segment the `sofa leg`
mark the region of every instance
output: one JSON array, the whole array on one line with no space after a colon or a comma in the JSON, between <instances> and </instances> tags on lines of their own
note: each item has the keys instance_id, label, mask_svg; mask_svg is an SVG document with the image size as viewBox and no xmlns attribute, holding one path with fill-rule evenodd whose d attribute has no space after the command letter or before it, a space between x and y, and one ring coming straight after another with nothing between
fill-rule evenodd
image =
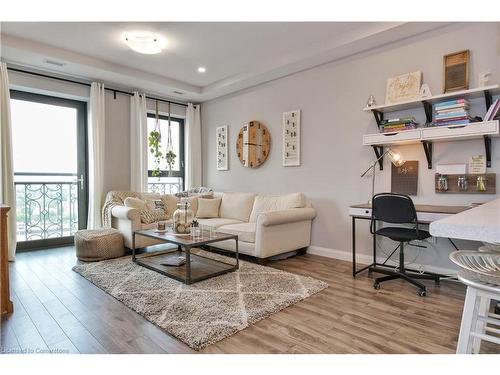
<instances>
[{"instance_id":1,"label":"sofa leg","mask_svg":"<svg viewBox=\"0 0 500 375\"><path fill-rule=\"evenodd\" d=\"M298 250L297 251L297 255L305 255L307 252L307 247L303 247L305 248L302 248Z\"/></svg>"}]
</instances>

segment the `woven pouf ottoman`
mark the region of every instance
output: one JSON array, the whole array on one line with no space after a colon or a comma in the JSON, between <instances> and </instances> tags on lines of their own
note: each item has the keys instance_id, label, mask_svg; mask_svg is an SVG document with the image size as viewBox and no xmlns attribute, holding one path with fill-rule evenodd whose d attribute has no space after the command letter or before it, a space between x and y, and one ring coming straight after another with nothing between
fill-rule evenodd
<instances>
[{"instance_id":1,"label":"woven pouf ottoman","mask_svg":"<svg viewBox=\"0 0 500 375\"><path fill-rule=\"evenodd\" d=\"M111 228L101 228L103 229L85 230L76 231L74 238L76 250L76 255L79 260L86 261L97 261L120 257L125 255L124 243L122 234L118 230Z\"/></svg>"}]
</instances>

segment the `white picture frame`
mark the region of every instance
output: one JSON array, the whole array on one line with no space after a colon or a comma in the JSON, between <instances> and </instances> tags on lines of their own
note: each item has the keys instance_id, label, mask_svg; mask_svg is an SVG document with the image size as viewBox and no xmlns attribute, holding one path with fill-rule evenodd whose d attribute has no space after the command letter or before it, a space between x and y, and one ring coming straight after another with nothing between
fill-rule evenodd
<instances>
[{"instance_id":1,"label":"white picture frame","mask_svg":"<svg viewBox=\"0 0 500 375\"><path fill-rule=\"evenodd\" d=\"M217 166L217 170L222 171L228 170L228 158L229 160L228 151L228 126L221 126L216 128L216 139L217 145L216 149L217 153L216 158Z\"/></svg>"},{"instance_id":2,"label":"white picture frame","mask_svg":"<svg viewBox=\"0 0 500 375\"><path fill-rule=\"evenodd\" d=\"M282 151L283 167L301 166L301 141L300 143L301 135L301 110L294 110L283 113L282 136L283 142Z\"/></svg>"}]
</instances>

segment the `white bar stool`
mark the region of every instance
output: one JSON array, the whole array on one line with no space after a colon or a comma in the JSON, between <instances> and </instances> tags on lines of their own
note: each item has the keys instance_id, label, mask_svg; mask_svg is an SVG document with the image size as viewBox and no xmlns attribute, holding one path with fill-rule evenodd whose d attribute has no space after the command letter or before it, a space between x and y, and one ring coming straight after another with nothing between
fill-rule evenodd
<instances>
[{"instance_id":1,"label":"white bar stool","mask_svg":"<svg viewBox=\"0 0 500 375\"><path fill-rule=\"evenodd\" d=\"M482 340L495 343L500 345L500 338L487 333L500 334L500 315L489 313L491 300L500 300L500 285L492 284L477 279L477 275L466 271L461 271L458 275L458 279L467 286L467 290L465 300L456 354L466 354L479 353ZM489 326L490 325L496 326L496 328Z\"/></svg>"}]
</instances>

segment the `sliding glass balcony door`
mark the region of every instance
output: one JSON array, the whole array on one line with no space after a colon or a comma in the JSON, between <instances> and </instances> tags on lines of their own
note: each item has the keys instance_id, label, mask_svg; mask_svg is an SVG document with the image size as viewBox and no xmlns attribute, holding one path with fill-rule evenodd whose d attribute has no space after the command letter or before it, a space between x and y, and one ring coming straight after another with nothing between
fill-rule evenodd
<instances>
[{"instance_id":1,"label":"sliding glass balcony door","mask_svg":"<svg viewBox=\"0 0 500 375\"><path fill-rule=\"evenodd\" d=\"M72 242L74 233L79 229L85 228L87 217L87 179L86 114L87 106L85 102L17 91L11 91L11 106L14 170L14 177L16 192L16 207L18 249L64 245Z\"/></svg>"}]
</instances>

